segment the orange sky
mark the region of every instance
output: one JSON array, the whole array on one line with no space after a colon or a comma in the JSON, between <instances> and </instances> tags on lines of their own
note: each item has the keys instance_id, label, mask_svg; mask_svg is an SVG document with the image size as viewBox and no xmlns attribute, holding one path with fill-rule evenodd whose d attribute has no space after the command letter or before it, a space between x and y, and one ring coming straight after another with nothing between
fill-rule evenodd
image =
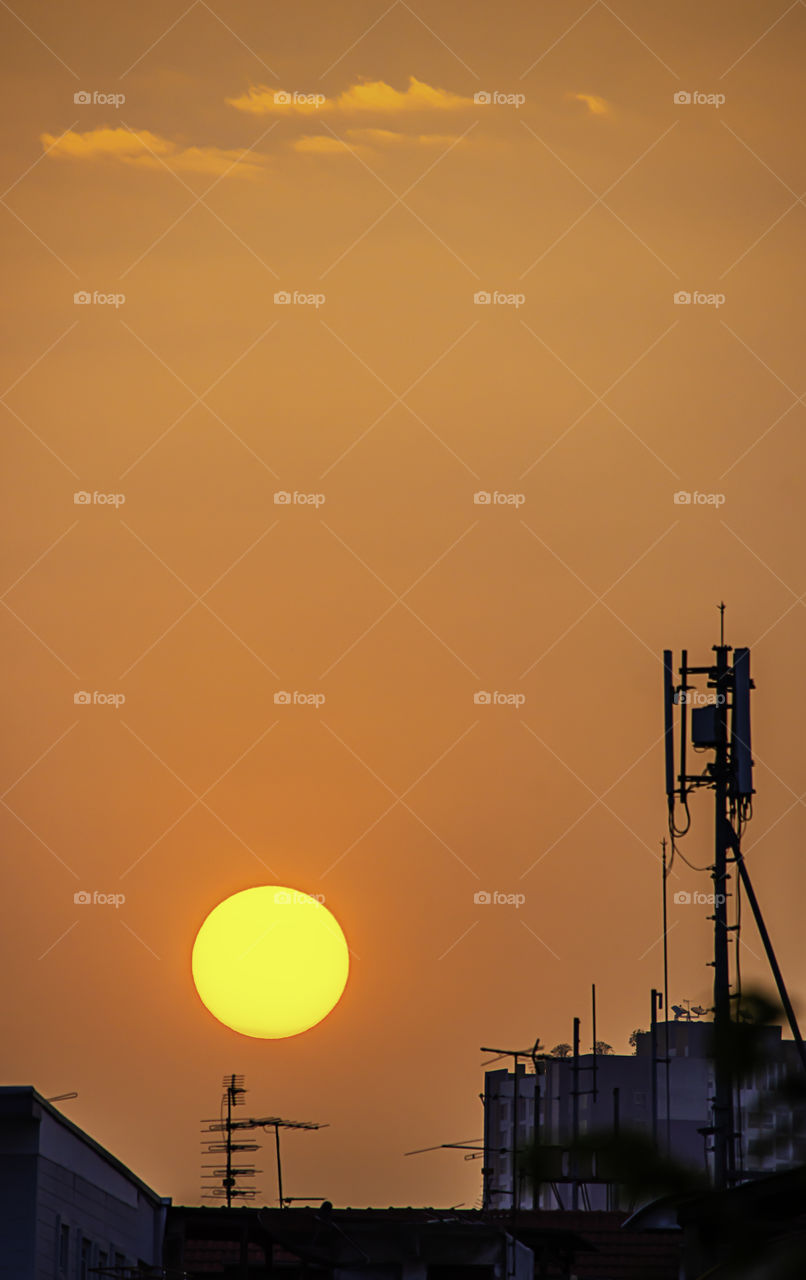
<instances>
[{"instance_id":1,"label":"orange sky","mask_svg":"<svg viewBox=\"0 0 806 1280\"><path fill-rule=\"evenodd\" d=\"M600 1035L623 1052L661 980L658 843L665 830L659 654L665 645L707 661L725 598L730 642L752 646L757 801L747 857L792 993L806 992L801 953L804 827L803 381L803 70L806 18L802 4L507 3L232 5L51 6L39 1L0 11L3 42L4 508L4 970L5 1082L80 1093L64 1110L162 1193L199 1200L198 1118L215 1113L223 1073L246 1073L251 1112L328 1122L329 1129L287 1138L285 1188L346 1204L475 1203L480 1169L454 1152L404 1159L406 1149L480 1136L481 1045L565 1041L597 981ZM321 1026L283 1043L246 1040L214 1022L191 989L189 949L206 912L229 893L273 880L326 898L354 952L342 1004ZM672 999L708 1000L708 908L671 907ZM702 795L687 848L693 862L707 860L712 814ZM759 944L748 922L742 972L767 980ZM120 907L74 904L78 891L125 894ZM522 906L474 904L480 891L526 894ZM274 704L279 691L325 695L319 706ZM520 694L519 705L473 702L477 691ZM270 1150L259 1161L264 1198L275 1196ZM682 866L674 890L711 887ZM275 492L322 496L316 503L274 503ZM76 705L77 690L126 700ZM679 505L678 490L725 499ZM474 503L478 491L514 500Z\"/></svg>"}]
</instances>

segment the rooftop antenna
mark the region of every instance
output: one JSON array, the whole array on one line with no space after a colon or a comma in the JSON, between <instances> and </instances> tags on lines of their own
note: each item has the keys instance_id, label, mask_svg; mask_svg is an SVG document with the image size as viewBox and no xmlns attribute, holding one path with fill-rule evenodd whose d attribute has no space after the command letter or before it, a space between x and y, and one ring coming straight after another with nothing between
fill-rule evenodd
<instances>
[{"instance_id":1,"label":"rooftop antenna","mask_svg":"<svg viewBox=\"0 0 806 1280\"><path fill-rule=\"evenodd\" d=\"M243 1075L232 1074L223 1078L222 1085L225 1090L218 1120L203 1121L208 1127L202 1140L206 1145L205 1155L225 1156L225 1162L222 1167L220 1160L211 1165L203 1165L211 1172L203 1174L203 1179L213 1179L213 1185L205 1188L202 1195L217 1200L225 1200L228 1208L232 1206L233 1199L253 1200L257 1190L251 1185L240 1185L238 1179L252 1179L257 1171L253 1165L236 1165L232 1159L242 1152L252 1152L259 1149L259 1143L238 1141L233 1135L242 1125L232 1117L234 1108L243 1105L246 1091Z\"/></svg>"},{"instance_id":2,"label":"rooftop antenna","mask_svg":"<svg viewBox=\"0 0 806 1280\"><path fill-rule=\"evenodd\" d=\"M545 1053L540 1053L541 1043L539 1035L531 1049L515 1051L486 1047L481 1047L480 1052L494 1054L496 1058L513 1057L513 1115L511 1157L511 1212L513 1224L517 1217L518 1206L517 1149L518 1111L519 1097L519 1078L518 1066L521 1058L531 1059L535 1072L535 1077L539 1074L537 1064L540 1059L546 1057ZM535 1079L535 1124L537 1125L539 1110L539 1081ZM488 1127L485 1121L485 1134Z\"/></svg>"},{"instance_id":3,"label":"rooftop antenna","mask_svg":"<svg viewBox=\"0 0 806 1280\"><path fill-rule=\"evenodd\" d=\"M278 1192L278 1204L281 1209L292 1202L290 1198L283 1196L280 1140L280 1129L316 1130L329 1126L325 1124L285 1120L278 1117L263 1117L242 1122L244 1127L254 1128L259 1127L267 1131L274 1128L277 1170Z\"/></svg>"},{"instance_id":4,"label":"rooftop antenna","mask_svg":"<svg viewBox=\"0 0 806 1280\"><path fill-rule=\"evenodd\" d=\"M740 920L729 926L727 907L730 851L757 924L802 1063L806 1071L806 1051L776 957L741 852L742 831L752 815L753 786L750 723L750 691L755 687L750 675L750 649L730 647L724 640L725 603L720 601L720 644L712 647L716 658L709 666L689 667L687 651L682 651L678 685L674 679L672 650L663 650L665 773L671 849L670 871L678 850L677 841L688 832L691 822L688 801L691 792L703 786L714 791L714 862L710 869L714 890L714 1002L715 1036L726 1040L731 1020L730 1001L737 996L731 993L728 944L730 931L738 932ZM727 1054L716 1055L713 1109L714 1186L723 1190L735 1180L735 1133L733 1119L733 1073ZM694 702L691 717L691 742L696 751L714 752L701 774L687 773L688 704ZM675 778L674 745L674 707L679 707L681 741L679 771ZM715 696L710 700L692 697L691 677L703 677ZM679 826L676 811L679 803L686 820Z\"/></svg>"}]
</instances>

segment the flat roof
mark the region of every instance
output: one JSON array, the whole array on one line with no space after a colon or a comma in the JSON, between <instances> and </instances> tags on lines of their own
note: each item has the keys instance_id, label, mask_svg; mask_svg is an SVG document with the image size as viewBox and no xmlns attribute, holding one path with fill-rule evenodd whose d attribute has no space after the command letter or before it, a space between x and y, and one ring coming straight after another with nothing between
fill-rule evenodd
<instances>
[{"instance_id":1,"label":"flat roof","mask_svg":"<svg viewBox=\"0 0 806 1280\"><path fill-rule=\"evenodd\" d=\"M121 1161L65 1116L31 1085L21 1086L0 1086L0 1122L9 1117L37 1119L35 1108L39 1108L91 1149L120 1174L132 1183L150 1200L156 1205L171 1204L170 1198L160 1196L136 1175Z\"/></svg>"}]
</instances>

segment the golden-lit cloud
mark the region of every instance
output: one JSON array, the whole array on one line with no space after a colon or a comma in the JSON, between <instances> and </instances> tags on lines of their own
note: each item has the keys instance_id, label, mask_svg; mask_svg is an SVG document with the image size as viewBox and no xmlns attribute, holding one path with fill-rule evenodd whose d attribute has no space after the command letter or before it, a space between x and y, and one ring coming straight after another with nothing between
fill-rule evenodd
<instances>
[{"instance_id":1,"label":"golden-lit cloud","mask_svg":"<svg viewBox=\"0 0 806 1280\"><path fill-rule=\"evenodd\" d=\"M375 128L347 129L344 139L327 134L303 135L293 140L290 145L295 151L312 154L348 154L352 151L357 151L427 147L439 147L446 148L459 141L455 135L439 134L410 134Z\"/></svg>"},{"instance_id":2,"label":"golden-lit cloud","mask_svg":"<svg viewBox=\"0 0 806 1280\"><path fill-rule=\"evenodd\" d=\"M349 154L350 149L344 141L331 135L304 135L295 139L292 144L293 149L302 152L317 154Z\"/></svg>"},{"instance_id":3,"label":"golden-lit cloud","mask_svg":"<svg viewBox=\"0 0 806 1280\"><path fill-rule=\"evenodd\" d=\"M401 91L383 81L363 81L351 86L336 97L330 98L320 94L293 92L272 89L264 85L251 87L247 93L226 100L228 104L240 110L260 115L291 113L314 115L320 112L356 113L361 112L394 113L405 111L436 111L464 109L474 105L472 97L465 97L430 85L411 76L407 88Z\"/></svg>"},{"instance_id":4,"label":"golden-lit cloud","mask_svg":"<svg viewBox=\"0 0 806 1280\"><path fill-rule=\"evenodd\" d=\"M40 139L51 157L99 162L110 161L152 170L168 168L173 171L215 175L222 174L231 169L233 173L251 176L262 171L266 161L255 154L209 146L183 146L145 130L137 131L117 127L113 128L98 128L84 132L70 130L60 136L43 133Z\"/></svg>"},{"instance_id":5,"label":"golden-lit cloud","mask_svg":"<svg viewBox=\"0 0 806 1280\"><path fill-rule=\"evenodd\" d=\"M419 146L437 146L446 147L458 141L457 135L439 134L409 134L377 128L347 129L348 136L352 139L379 147L389 147L393 148Z\"/></svg>"},{"instance_id":6,"label":"golden-lit cloud","mask_svg":"<svg viewBox=\"0 0 806 1280\"><path fill-rule=\"evenodd\" d=\"M606 100L596 95L581 93L572 93L567 96L573 100L579 101L586 105L590 113L594 115L600 115L609 114L611 110L610 106Z\"/></svg>"}]
</instances>

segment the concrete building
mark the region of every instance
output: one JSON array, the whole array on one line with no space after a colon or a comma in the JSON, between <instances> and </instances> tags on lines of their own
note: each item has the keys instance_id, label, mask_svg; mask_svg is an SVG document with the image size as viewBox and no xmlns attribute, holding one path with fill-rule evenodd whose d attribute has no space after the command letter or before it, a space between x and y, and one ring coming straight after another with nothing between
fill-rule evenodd
<instances>
[{"instance_id":1,"label":"concrete building","mask_svg":"<svg viewBox=\"0 0 806 1280\"><path fill-rule=\"evenodd\" d=\"M683 1020L657 1024L657 1063L654 1070L650 1032L637 1035L635 1055L580 1054L576 1068L572 1057L538 1059L538 1075L520 1063L517 1077L505 1069L485 1073L485 1114L484 1205L492 1209L521 1208L624 1209L616 1189L598 1180L595 1155L574 1169L569 1151L575 1128L582 1140L591 1134L629 1130L657 1140L661 1153L693 1170L712 1175L711 1135L714 1076L710 1050L712 1023ZM806 1132L806 1109L787 1104L774 1092L787 1077L802 1071L794 1042L782 1040L780 1026L760 1029L763 1062L735 1093L736 1167L745 1178L792 1168L803 1161ZM516 1151L534 1140L536 1132L545 1150L549 1175L536 1198L524 1172L518 1173ZM669 1124L666 1111L666 1038L668 1030ZM513 1114L517 1094L517 1119L513 1133ZM574 1172L578 1185L574 1207Z\"/></svg>"},{"instance_id":2,"label":"concrete building","mask_svg":"<svg viewBox=\"0 0 806 1280\"><path fill-rule=\"evenodd\" d=\"M120 1276L135 1275L135 1268L161 1268L164 1224L168 1204L119 1161L63 1115L30 1086L0 1088L0 1280L87 1280L104 1267Z\"/></svg>"}]
</instances>

